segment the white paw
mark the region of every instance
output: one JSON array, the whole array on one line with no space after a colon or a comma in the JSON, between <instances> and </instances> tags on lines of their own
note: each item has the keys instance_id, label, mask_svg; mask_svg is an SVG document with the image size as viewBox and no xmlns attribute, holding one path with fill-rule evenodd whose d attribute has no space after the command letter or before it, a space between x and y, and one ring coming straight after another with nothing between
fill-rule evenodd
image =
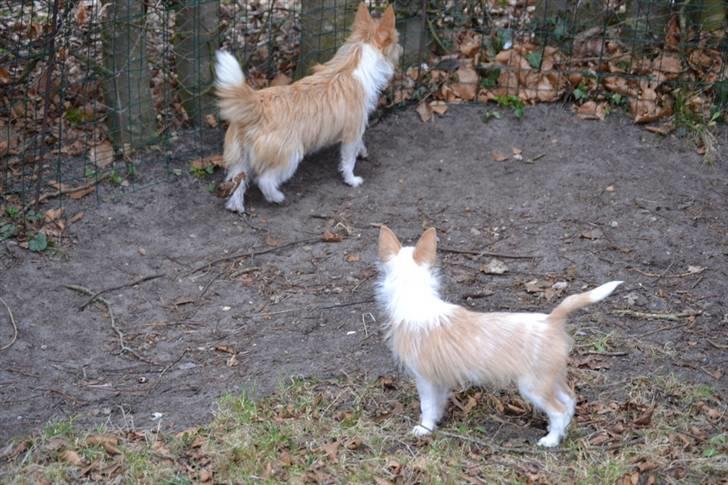
<instances>
[{"instance_id":1,"label":"white paw","mask_svg":"<svg viewBox=\"0 0 728 485\"><path fill-rule=\"evenodd\" d=\"M237 197L232 197L227 201L225 206L227 210L239 213L244 215L245 211L244 205Z\"/></svg>"},{"instance_id":2,"label":"white paw","mask_svg":"<svg viewBox=\"0 0 728 485\"><path fill-rule=\"evenodd\" d=\"M349 185L353 187L357 187L361 185L363 182L363 178L359 176L350 176L352 177L347 177L345 178L345 182Z\"/></svg>"},{"instance_id":3,"label":"white paw","mask_svg":"<svg viewBox=\"0 0 728 485\"><path fill-rule=\"evenodd\" d=\"M362 145L358 153L358 157L361 158L365 159L368 158L368 152L366 147Z\"/></svg>"},{"instance_id":4,"label":"white paw","mask_svg":"<svg viewBox=\"0 0 728 485\"><path fill-rule=\"evenodd\" d=\"M548 434L540 439L538 442L539 447L540 446L547 447L554 447L558 445L560 440L558 436L550 434Z\"/></svg>"},{"instance_id":5,"label":"white paw","mask_svg":"<svg viewBox=\"0 0 728 485\"><path fill-rule=\"evenodd\" d=\"M285 200L285 196L282 192L278 191L270 194L264 194L266 198L267 201L273 203L280 204Z\"/></svg>"},{"instance_id":6,"label":"white paw","mask_svg":"<svg viewBox=\"0 0 728 485\"><path fill-rule=\"evenodd\" d=\"M431 433L433 431L421 425L418 425L413 428L412 432L416 437L424 436Z\"/></svg>"}]
</instances>

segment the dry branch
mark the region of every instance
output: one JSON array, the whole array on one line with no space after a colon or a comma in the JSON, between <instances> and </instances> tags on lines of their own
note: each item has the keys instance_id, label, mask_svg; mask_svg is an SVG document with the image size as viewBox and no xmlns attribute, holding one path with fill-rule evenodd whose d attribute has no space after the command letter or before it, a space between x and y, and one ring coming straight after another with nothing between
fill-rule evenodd
<instances>
[{"instance_id":1,"label":"dry branch","mask_svg":"<svg viewBox=\"0 0 728 485\"><path fill-rule=\"evenodd\" d=\"M522 255L518 255L502 253L490 252L484 251L468 250L446 247L438 247L443 252L457 254L461 254L477 256L484 256L507 259L534 259L539 258L542 256Z\"/></svg>"},{"instance_id":2,"label":"dry branch","mask_svg":"<svg viewBox=\"0 0 728 485\"><path fill-rule=\"evenodd\" d=\"M104 289L99 291L94 294L84 303L79 307L79 311L83 310L102 294L121 289L134 286L141 283L152 280L160 278L167 275L163 273L160 273L143 277L126 284L116 286Z\"/></svg>"},{"instance_id":3,"label":"dry branch","mask_svg":"<svg viewBox=\"0 0 728 485\"><path fill-rule=\"evenodd\" d=\"M6 350L14 344L17 339L18 331L17 325L12 312L9 306L1 296L0 301L5 307L10 319L11 324L13 328L13 336L10 342L2 347L0 347L0 351Z\"/></svg>"},{"instance_id":4,"label":"dry branch","mask_svg":"<svg viewBox=\"0 0 728 485\"><path fill-rule=\"evenodd\" d=\"M39 196L37 200L34 200L27 204L22 210L23 214L25 212L36 204L39 204L50 198L57 197L85 190L100 183L111 176L110 172L97 178L93 181L83 185L75 187L63 189L52 192L45 193Z\"/></svg>"},{"instance_id":5,"label":"dry branch","mask_svg":"<svg viewBox=\"0 0 728 485\"><path fill-rule=\"evenodd\" d=\"M112 328L116 334L119 340L120 352L127 352L142 361L150 364L157 365L156 363L147 359L142 356L132 348L127 346L125 342L124 335L118 327L114 316L111 304L106 299L96 296L93 298L106 306L110 319ZM91 296L95 296L95 292L79 285L74 285L64 284L62 286L68 289Z\"/></svg>"},{"instance_id":6,"label":"dry branch","mask_svg":"<svg viewBox=\"0 0 728 485\"><path fill-rule=\"evenodd\" d=\"M626 309L615 310L611 313L618 316L627 316L635 318L661 319L665 320L678 321L683 318L687 318L702 315L703 312L699 310L690 310L682 312L672 313L659 313L643 312Z\"/></svg>"},{"instance_id":7,"label":"dry branch","mask_svg":"<svg viewBox=\"0 0 728 485\"><path fill-rule=\"evenodd\" d=\"M322 242L320 238L309 238L307 239L297 240L282 245L259 250L245 251L240 251L230 255L216 259L198 266L189 271L186 275L188 276L197 272L203 269L208 268L218 263L248 257L248 258L273 252L301 244L313 243L318 242Z\"/></svg>"}]
</instances>

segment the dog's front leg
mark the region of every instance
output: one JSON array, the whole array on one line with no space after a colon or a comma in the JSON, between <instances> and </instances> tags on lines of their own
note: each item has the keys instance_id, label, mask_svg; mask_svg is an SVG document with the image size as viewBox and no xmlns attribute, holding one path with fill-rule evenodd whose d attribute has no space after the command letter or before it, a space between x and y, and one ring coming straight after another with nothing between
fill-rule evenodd
<instances>
[{"instance_id":1,"label":"dog's front leg","mask_svg":"<svg viewBox=\"0 0 728 485\"><path fill-rule=\"evenodd\" d=\"M417 437L431 433L435 429L437 424L443 416L449 393L449 388L432 383L418 374L415 374L417 387L420 400L421 415L420 424L413 428L413 432Z\"/></svg>"}]
</instances>

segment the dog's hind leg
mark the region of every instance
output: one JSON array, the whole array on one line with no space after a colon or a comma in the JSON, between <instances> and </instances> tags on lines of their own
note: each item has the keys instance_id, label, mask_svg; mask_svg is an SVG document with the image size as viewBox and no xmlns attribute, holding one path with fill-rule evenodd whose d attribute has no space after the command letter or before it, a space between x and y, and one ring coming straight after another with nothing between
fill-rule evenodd
<instances>
[{"instance_id":1,"label":"dog's hind leg","mask_svg":"<svg viewBox=\"0 0 728 485\"><path fill-rule=\"evenodd\" d=\"M239 181L238 185L227 201L225 207L232 212L245 213L244 202L244 196L247 182L246 177L247 177L246 162L239 162L229 167L226 177L227 182L234 180L243 174Z\"/></svg>"},{"instance_id":2,"label":"dog's hind leg","mask_svg":"<svg viewBox=\"0 0 728 485\"><path fill-rule=\"evenodd\" d=\"M549 433L538 441L538 445L546 447L552 447L557 446L566 433L566 429L570 421L571 417L570 412L566 404L557 397L558 392L553 382L543 381L536 383L524 380L519 380L518 385L520 394L529 401L537 408L547 415L549 422L548 428Z\"/></svg>"},{"instance_id":3,"label":"dog's hind leg","mask_svg":"<svg viewBox=\"0 0 728 485\"><path fill-rule=\"evenodd\" d=\"M420 400L421 415L420 424L413 428L413 434L420 436L431 433L435 429L437 424L443 416L449 393L449 388L433 383L416 373L415 374L417 387Z\"/></svg>"}]
</instances>

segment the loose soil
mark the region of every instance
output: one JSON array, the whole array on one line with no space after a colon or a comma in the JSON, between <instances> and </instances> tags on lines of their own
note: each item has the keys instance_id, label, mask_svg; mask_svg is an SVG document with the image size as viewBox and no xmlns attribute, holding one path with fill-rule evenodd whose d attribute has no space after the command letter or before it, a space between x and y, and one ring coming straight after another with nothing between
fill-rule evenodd
<instances>
[{"instance_id":1,"label":"loose soil","mask_svg":"<svg viewBox=\"0 0 728 485\"><path fill-rule=\"evenodd\" d=\"M557 105L529 108L521 121L504 111L501 119L482 123L483 106L451 106L445 117L423 125L412 108L388 115L366 132L370 158L358 163L356 173L366 179L356 190L344 185L337 173L336 149L310 156L283 189L288 198L282 207L266 203L256 188L248 190L246 218L228 212L208 188L222 173L204 180L188 175L189 158L171 162L178 175L164 176L166 164L144 160L134 190L102 186L99 197L64 202L67 217L84 210L83 218L69 228L70 240L43 254L28 253L7 240L0 249L0 294L12 309L20 332L16 343L0 354L0 437L2 441L38 429L49 420L73 416L84 425L96 423L174 430L209 421L219 395L242 390L267 395L289 376L334 377L344 375L367 377L397 373L381 335L381 316L374 303L376 224L385 223L410 242L428 225L439 229L444 293L452 300L482 310L548 310L565 294L618 278L626 283L606 301L572 318L569 327L576 340L572 373L578 393L593 396L619 389L619 383L637 376L671 375L726 391L728 296L728 176L725 161L707 167L687 140L650 134L617 114L603 122L581 121ZM128 350L122 353L106 307L97 302L79 310L88 297L63 285L78 285L95 292L155 275L160 277L104 293ZM483 272L493 257L482 252L498 253L509 270L500 276ZM11 339L11 325L4 308L0 308L0 346ZM325 230L343 236L340 242L322 242ZM495 161L493 151L511 156L507 161ZM212 145L221 147L222 131ZM512 157L517 148L523 160Z\"/></svg>"}]
</instances>

